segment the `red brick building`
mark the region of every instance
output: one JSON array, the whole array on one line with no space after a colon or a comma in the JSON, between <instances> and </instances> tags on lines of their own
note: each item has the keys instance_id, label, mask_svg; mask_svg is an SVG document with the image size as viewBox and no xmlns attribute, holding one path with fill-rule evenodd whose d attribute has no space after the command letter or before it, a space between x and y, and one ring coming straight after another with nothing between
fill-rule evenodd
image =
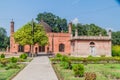
<instances>
[{"instance_id":1,"label":"red brick building","mask_svg":"<svg viewBox=\"0 0 120 80\"><path fill-rule=\"evenodd\" d=\"M43 21L41 21L40 24L44 27L49 39L49 44L45 46L40 46L37 44L34 45L34 52L41 53L39 52L44 52L46 53L51 52L55 54L58 53L65 54L69 54L73 56L87 56L91 55L94 56L98 56L102 55L111 56L111 31L109 31L109 36L100 36L102 35L98 36L78 36L77 30L76 29L75 36L72 36L71 27L72 29L72 23L69 23L68 29L68 33L62 33L64 32L58 33L54 33L49 25ZM15 43L13 36L14 32L14 23L15 22L11 21L11 24L10 29L11 27L10 36L10 51L11 53L20 52L30 52L30 47L29 45L21 46L19 44Z\"/></svg>"}]
</instances>

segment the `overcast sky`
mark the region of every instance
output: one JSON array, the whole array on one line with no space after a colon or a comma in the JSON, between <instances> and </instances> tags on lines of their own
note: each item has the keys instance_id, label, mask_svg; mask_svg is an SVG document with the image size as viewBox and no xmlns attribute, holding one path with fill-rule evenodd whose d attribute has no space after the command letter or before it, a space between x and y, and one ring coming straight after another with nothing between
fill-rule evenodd
<instances>
[{"instance_id":1,"label":"overcast sky","mask_svg":"<svg viewBox=\"0 0 120 80\"><path fill-rule=\"evenodd\" d=\"M4 27L7 31L9 36L10 25L10 21L13 19L15 22L15 30L16 30L28 22L32 20L32 18L36 18L38 13L49 12L51 12L56 15L62 17L60 18L65 18L69 21L67 22L74 21L72 22L77 23L79 22L83 24L88 24L93 23L97 25L106 29L110 29L109 28L115 31L120 30L120 6L117 2L116 0L0 0L0 27Z\"/></svg>"}]
</instances>

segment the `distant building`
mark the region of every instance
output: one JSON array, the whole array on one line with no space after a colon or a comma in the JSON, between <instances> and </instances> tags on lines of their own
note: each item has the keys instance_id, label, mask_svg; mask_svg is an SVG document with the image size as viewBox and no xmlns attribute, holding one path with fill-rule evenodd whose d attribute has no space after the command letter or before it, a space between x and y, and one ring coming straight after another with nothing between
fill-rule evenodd
<instances>
[{"instance_id":1,"label":"distant building","mask_svg":"<svg viewBox=\"0 0 120 80\"><path fill-rule=\"evenodd\" d=\"M50 26L42 20L40 23L41 26L42 24L48 36L49 40L49 44L45 46L40 46L37 44L34 45L34 52L40 53L41 52L45 52L46 54L51 52L52 53L54 54L58 53L74 56L81 56L85 57L90 55L95 56L100 56L102 55L111 56L111 32L109 29L108 36L102 36L101 34L98 36L78 36L78 33L76 29L75 33L75 36L72 36L72 23L69 23L68 32L69 33L62 33L64 32L56 33L52 32L52 30ZM11 20L11 24L10 29L11 27L10 36L10 51L11 53L26 52L30 52L30 47L29 45L21 46L19 44L15 43L13 36L14 32L14 22L12 21Z\"/></svg>"}]
</instances>

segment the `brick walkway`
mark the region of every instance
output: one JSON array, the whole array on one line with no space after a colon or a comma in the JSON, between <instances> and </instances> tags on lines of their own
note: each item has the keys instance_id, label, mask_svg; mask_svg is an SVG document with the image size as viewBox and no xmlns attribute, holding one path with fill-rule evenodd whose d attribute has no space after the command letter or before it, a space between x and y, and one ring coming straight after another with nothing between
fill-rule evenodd
<instances>
[{"instance_id":1,"label":"brick walkway","mask_svg":"<svg viewBox=\"0 0 120 80\"><path fill-rule=\"evenodd\" d=\"M47 56L38 56L40 57L35 57L21 72L13 79L11 80L58 80L56 75L53 69Z\"/></svg>"}]
</instances>

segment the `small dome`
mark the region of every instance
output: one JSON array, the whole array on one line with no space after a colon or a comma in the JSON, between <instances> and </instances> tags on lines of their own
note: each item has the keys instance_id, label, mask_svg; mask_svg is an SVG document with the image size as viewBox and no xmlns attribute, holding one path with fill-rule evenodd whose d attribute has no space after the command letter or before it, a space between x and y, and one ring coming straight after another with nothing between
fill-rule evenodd
<instances>
[{"instance_id":1,"label":"small dome","mask_svg":"<svg viewBox=\"0 0 120 80\"><path fill-rule=\"evenodd\" d=\"M41 26L42 24L46 32L52 32L52 28L45 22L42 20L40 22Z\"/></svg>"}]
</instances>

